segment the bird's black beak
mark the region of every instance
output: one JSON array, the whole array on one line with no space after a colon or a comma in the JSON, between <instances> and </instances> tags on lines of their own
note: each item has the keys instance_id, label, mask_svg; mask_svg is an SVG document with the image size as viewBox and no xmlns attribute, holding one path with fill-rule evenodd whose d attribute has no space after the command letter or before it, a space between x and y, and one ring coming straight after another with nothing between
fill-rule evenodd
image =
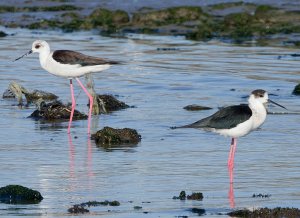
<instances>
[{"instance_id":1,"label":"bird's black beak","mask_svg":"<svg viewBox=\"0 0 300 218\"><path fill-rule=\"evenodd\" d=\"M34 51L31 50L29 51L23 55L18 58L17 58L13 61L16 61L32 53Z\"/></svg>"},{"instance_id":2,"label":"bird's black beak","mask_svg":"<svg viewBox=\"0 0 300 218\"><path fill-rule=\"evenodd\" d=\"M287 108L269 99L268 98L268 102L278 106L287 110L289 110Z\"/></svg>"}]
</instances>

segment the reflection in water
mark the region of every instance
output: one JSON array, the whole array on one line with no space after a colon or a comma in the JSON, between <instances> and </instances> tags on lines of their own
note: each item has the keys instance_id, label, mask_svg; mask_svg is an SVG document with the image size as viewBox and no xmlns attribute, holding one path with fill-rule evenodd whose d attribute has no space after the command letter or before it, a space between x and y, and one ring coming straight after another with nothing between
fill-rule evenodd
<instances>
[{"instance_id":1,"label":"reflection in water","mask_svg":"<svg viewBox=\"0 0 300 218\"><path fill-rule=\"evenodd\" d=\"M69 151L70 167L69 174L70 178L76 178L75 171L76 171L75 164L75 147L73 143L71 134L68 134ZM92 168L92 145L91 141L90 136L88 136L87 143L87 157L85 163L87 170L87 174L89 179L90 178L94 176L94 174Z\"/></svg>"},{"instance_id":2,"label":"reflection in water","mask_svg":"<svg viewBox=\"0 0 300 218\"><path fill-rule=\"evenodd\" d=\"M233 180L234 173L233 168L229 167L228 166L229 179L230 183L229 184L229 188L228 197L230 205L231 208L235 208L235 206L234 191L233 182L234 178Z\"/></svg>"}]
</instances>

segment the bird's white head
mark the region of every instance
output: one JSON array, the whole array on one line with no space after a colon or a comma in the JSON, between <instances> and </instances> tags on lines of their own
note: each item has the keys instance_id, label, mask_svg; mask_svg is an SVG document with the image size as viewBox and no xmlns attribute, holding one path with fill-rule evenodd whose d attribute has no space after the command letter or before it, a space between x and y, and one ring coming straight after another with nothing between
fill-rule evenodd
<instances>
[{"instance_id":1,"label":"bird's white head","mask_svg":"<svg viewBox=\"0 0 300 218\"><path fill-rule=\"evenodd\" d=\"M36 52L40 54L40 58L42 55L42 57L46 57L50 52L50 47L48 43L46 41L42 40L38 40L34 41L32 45L32 49L23 55L18 58L17 58L13 61L16 61L32 53L36 53Z\"/></svg>"},{"instance_id":2,"label":"bird's white head","mask_svg":"<svg viewBox=\"0 0 300 218\"><path fill-rule=\"evenodd\" d=\"M262 105L266 108L267 107L267 103L272 103L276 105L285 109L286 109L285 107L269 99L268 93L265 90L259 89L252 91L252 94L251 92L248 102L249 100L249 106L256 107L258 106L256 105Z\"/></svg>"},{"instance_id":3,"label":"bird's white head","mask_svg":"<svg viewBox=\"0 0 300 218\"><path fill-rule=\"evenodd\" d=\"M37 40L33 42L31 51L34 53L37 52L37 53L41 53L47 51L45 52L50 52L50 48L48 43L46 41L42 40Z\"/></svg>"},{"instance_id":4,"label":"bird's white head","mask_svg":"<svg viewBox=\"0 0 300 218\"><path fill-rule=\"evenodd\" d=\"M255 101L255 102L263 104L265 107L269 99L268 97L268 93L264 90L260 89L258 89L253 91L252 92L249 98L249 102L251 102Z\"/></svg>"}]
</instances>

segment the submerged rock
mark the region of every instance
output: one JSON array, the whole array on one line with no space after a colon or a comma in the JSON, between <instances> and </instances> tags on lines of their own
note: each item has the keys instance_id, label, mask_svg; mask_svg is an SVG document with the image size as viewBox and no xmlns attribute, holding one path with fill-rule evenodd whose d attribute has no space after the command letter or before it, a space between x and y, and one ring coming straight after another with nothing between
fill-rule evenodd
<instances>
[{"instance_id":1,"label":"submerged rock","mask_svg":"<svg viewBox=\"0 0 300 218\"><path fill-rule=\"evenodd\" d=\"M72 207L68 209L68 212L74 214L82 213L86 213L90 212L89 210L84 207L89 207L94 206L92 207L101 206L120 206L120 202L115 200L113 201L109 201L108 200L101 202L95 201L83 202L85 203L77 204L73 205Z\"/></svg>"},{"instance_id":2,"label":"submerged rock","mask_svg":"<svg viewBox=\"0 0 300 218\"><path fill-rule=\"evenodd\" d=\"M42 102L41 101L41 105L37 109L28 117L38 120L55 121L56 120L68 120L70 116L71 111L71 107L63 104L59 101L56 101L48 103ZM73 120L87 119L87 115L83 114L76 110L74 111Z\"/></svg>"},{"instance_id":3,"label":"submerged rock","mask_svg":"<svg viewBox=\"0 0 300 218\"><path fill-rule=\"evenodd\" d=\"M31 92L23 92L27 101L27 104L34 102L40 99L41 99L45 101L50 101L58 99L58 95L57 97L56 95L49 92L38 90L34 90Z\"/></svg>"},{"instance_id":4,"label":"submerged rock","mask_svg":"<svg viewBox=\"0 0 300 218\"><path fill-rule=\"evenodd\" d=\"M130 106L121 101L117 100L114 96L110 95L103 94L105 95L97 95L97 103L99 106L99 113L97 114L104 113L108 113L110 112L119 110L129 108Z\"/></svg>"},{"instance_id":5,"label":"submerged rock","mask_svg":"<svg viewBox=\"0 0 300 218\"><path fill-rule=\"evenodd\" d=\"M190 200L202 200L203 198L203 194L201 192L198 192L194 193L190 194L192 195L187 195L187 199Z\"/></svg>"},{"instance_id":6,"label":"submerged rock","mask_svg":"<svg viewBox=\"0 0 300 218\"><path fill-rule=\"evenodd\" d=\"M185 191L181 191L178 197L176 196L173 197L173 199L188 200L202 200L203 198L203 194L200 192L195 192L194 194L194 192L190 195L186 195L186 192Z\"/></svg>"},{"instance_id":7,"label":"submerged rock","mask_svg":"<svg viewBox=\"0 0 300 218\"><path fill-rule=\"evenodd\" d=\"M15 204L34 204L39 203L43 199L42 195L38 191L30 189L29 188L18 185L7 185L9 186L1 187L0 190L0 202L4 203Z\"/></svg>"},{"instance_id":8,"label":"submerged rock","mask_svg":"<svg viewBox=\"0 0 300 218\"><path fill-rule=\"evenodd\" d=\"M199 208L193 208L189 210L193 213L197 213L199 216L203 216L205 213L206 212L205 209Z\"/></svg>"},{"instance_id":9,"label":"submerged rock","mask_svg":"<svg viewBox=\"0 0 300 218\"><path fill-rule=\"evenodd\" d=\"M119 129L115 129L110 127L104 127L103 129L98 131L94 134L92 135L92 139L94 139L96 143L97 144L106 145L125 144L136 144L141 141L141 137L137 132L136 130L128 128Z\"/></svg>"},{"instance_id":10,"label":"submerged rock","mask_svg":"<svg viewBox=\"0 0 300 218\"><path fill-rule=\"evenodd\" d=\"M33 103L39 100L48 101L50 101L58 99L58 96L49 92L38 90L29 91L21 85L16 82L12 81L9 85L8 87L3 94L2 98L16 98L18 101L19 105L22 105L23 103L23 95L25 96L27 103L28 104Z\"/></svg>"},{"instance_id":11,"label":"submerged rock","mask_svg":"<svg viewBox=\"0 0 300 218\"><path fill-rule=\"evenodd\" d=\"M81 213L81 214L85 213L89 213L89 210L84 207L85 206L77 205L73 205L72 207L68 209L68 212L73 214L77 214Z\"/></svg>"},{"instance_id":12,"label":"submerged rock","mask_svg":"<svg viewBox=\"0 0 300 218\"><path fill-rule=\"evenodd\" d=\"M296 95L300 95L300 83L297 85L296 85L292 93L292 94Z\"/></svg>"},{"instance_id":13,"label":"submerged rock","mask_svg":"<svg viewBox=\"0 0 300 218\"><path fill-rule=\"evenodd\" d=\"M0 37L6 37L8 34L2 31L0 31Z\"/></svg>"},{"instance_id":14,"label":"submerged rock","mask_svg":"<svg viewBox=\"0 0 300 218\"><path fill-rule=\"evenodd\" d=\"M184 109L190 111L195 111L204 110L208 110L212 109L212 108L204 106L193 104L192 105L188 105L183 108Z\"/></svg>"},{"instance_id":15,"label":"submerged rock","mask_svg":"<svg viewBox=\"0 0 300 218\"><path fill-rule=\"evenodd\" d=\"M285 208L277 207L272 209L266 208L262 208L251 211L247 209L233 211L227 214L228 215L232 217L237 217L254 218L258 218L262 217L269 218L296 218L300 217L300 210L297 208Z\"/></svg>"},{"instance_id":16,"label":"submerged rock","mask_svg":"<svg viewBox=\"0 0 300 218\"><path fill-rule=\"evenodd\" d=\"M185 191L181 191L179 195L180 196L173 196L173 199L177 199L184 200L186 199L186 195Z\"/></svg>"}]
</instances>

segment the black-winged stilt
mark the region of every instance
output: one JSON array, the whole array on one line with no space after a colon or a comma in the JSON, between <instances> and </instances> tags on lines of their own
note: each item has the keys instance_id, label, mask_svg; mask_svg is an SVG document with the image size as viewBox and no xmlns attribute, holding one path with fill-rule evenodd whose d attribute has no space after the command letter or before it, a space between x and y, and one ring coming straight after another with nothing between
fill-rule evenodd
<instances>
[{"instance_id":1,"label":"black-winged stilt","mask_svg":"<svg viewBox=\"0 0 300 218\"><path fill-rule=\"evenodd\" d=\"M192 128L203 129L209 131L215 132L219 134L224 136L228 136L232 138L228 160L228 168L233 170L234 164L234 159L237 142L238 137L244 136L261 126L264 122L267 114L266 105L269 102L286 109L285 107L275 102L270 100L266 91L261 89L253 90L248 100L248 105L244 104L236 105L223 108L212 115L191 124L186 125L178 127L171 127L174 128Z\"/></svg>"},{"instance_id":2,"label":"black-winged stilt","mask_svg":"<svg viewBox=\"0 0 300 218\"><path fill-rule=\"evenodd\" d=\"M15 61L20 59L32 53L39 53L39 57L40 63L43 69L54 75L69 78L70 82L70 86L72 102L72 106L68 128L68 133L70 133L71 124L76 103L75 102L74 92L73 87L72 78L75 78L81 87L89 98L90 105L88 119L88 133L90 133L90 129L91 117L93 102L93 98L86 89L81 82L78 77L82 76L89 73L102 71L108 69L111 65L115 64L119 64L119 62L96 57L89 56L75 51L67 50L57 50L51 53L49 44L45 41L41 40L35 40L32 45L32 49L28 52L15 60Z\"/></svg>"}]
</instances>

